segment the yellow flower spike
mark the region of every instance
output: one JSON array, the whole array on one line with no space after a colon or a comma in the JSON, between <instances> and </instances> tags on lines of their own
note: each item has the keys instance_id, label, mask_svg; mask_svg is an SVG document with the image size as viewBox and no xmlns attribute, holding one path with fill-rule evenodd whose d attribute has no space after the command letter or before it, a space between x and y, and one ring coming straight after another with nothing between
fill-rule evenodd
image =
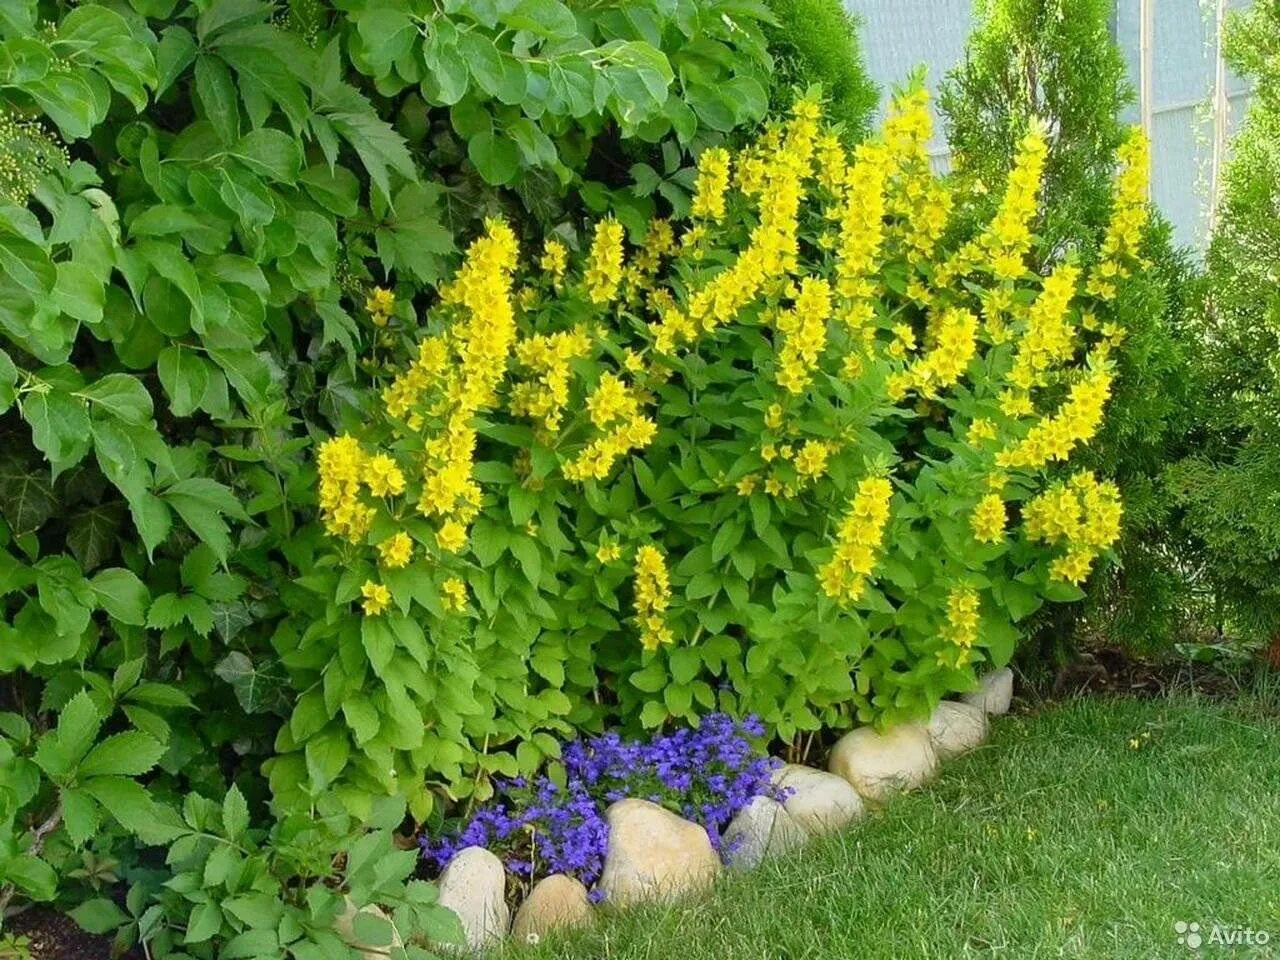
<instances>
[{"instance_id":1,"label":"yellow flower spike","mask_svg":"<svg viewBox=\"0 0 1280 960\"><path fill-rule=\"evenodd\" d=\"M710 148L703 151L697 161L697 176L694 194L689 212L694 218L718 223L726 213L725 196L730 180L730 154L725 148Z\"/></svg>"},{"instance_id":2,"label":"yellow flower spike","mask_svg":"<svg viewBox=\"0 0 1280 960\"><path fill-rule=\"evenodd\" d=\"M604 305L615 299L623 277L624 233L622 225L611 218L597 223L584 274L584 281L589 299L593 304Z\"/></svg>"},{"instance_id":3,"label":"yellow flower spike","mask_svg":"<svg viewBox=\"0 0 1280 960\"><path fill-rule=\"evenodd\" d=\"M998 493L991 492L980 499L971 519L971 528L976 540L982 543L1000 543L1004 538L1007 519L1003 500Z\"/></svg>"},{"instance_id":4,"label":"yellow flower spike","mask_svg":"<svg viewBox=\"0 0 1280 960\"><path fill-rule=\"evenodd\" d=\"M383 613L389 606L391 602L390 590L384 585L371 580L365 582L360 589L363 599L362 604L365 616L377 616Z\"/></svg>"},{"instance_id":5,"label":"yellow flower spike","mask_svg":"<svg viewBox=\"0 0 1280 960\"><path fill-rule=\"evenodd\" d=\"M646 544L637 549L635 559L634 580L636 620L640 628L641 642L644 649L652 651L664 644L672 644L674 637L664 617L670 602L670 585L666 562L662 554L656 547Z\"/></svg>"},{"instance_id":6,"label":"yellow flower spike","mask_svg":"<svg viewBox=\"0 0 1280 960\"><path fill-rule=\"evenodd\" d=\"M539 266L552 278L553 284L557 285L563 281L567 269L568 253L567 249L563 243L555 239L550 239L545 242L542 255L539 261Z\"/></svg>"},{"instance_id":7,"label":"yellow flower spike","mask_svg":"<svg viewBox=\"0 0 1280 960\"><path fill-rule=\"evenodd\" d=\"M962 586L950 590L947 601L947 618L941 632L942 639L955 646L967 650L973 646L978 634L980 599L978 593L971 588Z\"/></svg>"},{"instance_id":8,"label":"yellow flower spike","mask_svg":"<svg viewBox=\"0 0 1280 960\"><path fill-rule=\"evenodd\" d=\"M889 515L889 503L894 489L888 478L872 476L860 481L849 509L840 524L835 541L833 558L819 570L819 580L826 595L842 603L856 602L865 588L866 579L874 571Z\"/></svg>"}]
</instances>

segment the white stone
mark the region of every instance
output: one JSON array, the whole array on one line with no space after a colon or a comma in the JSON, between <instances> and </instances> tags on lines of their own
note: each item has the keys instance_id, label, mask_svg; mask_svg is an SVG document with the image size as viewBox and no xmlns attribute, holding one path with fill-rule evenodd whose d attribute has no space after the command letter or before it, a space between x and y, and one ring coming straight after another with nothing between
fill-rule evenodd
<instances>
[{"instance_id":1,"label":"white stone","mask_svg":"<svg viewBox=\"0 0 1280 960\"><path fill-rule=\"evenodd\" d=\"M843 778L832 773L801 765L789 764L774 771L772 778L773 785L789 793L782 801L785 809L797 826L811 837L836 830L864 815L865 806L857 791Z\"/></svg>"},{"instance_id":2,"label":"white stone","mask_svg":"<svg viewBox=\"0 0 1280 960\"><path fill-rule=\"evenodd\" d=\"M829 769L849 782L864 799L877 803L883 802L895 792L920 787L936 773L938 759L927 730L920 724L902 724L880 733L870 727L859 728L843 736L832 749L829 760Z\"/></svg>"},{"instance_id":3,"label":"white stone","mask_svg":"<svg viewBox=\"0 0 1280 960\"><path fill-rule=\"evenodd\" d=\"M583 925L593 922L593 914L586 887L578 880L564 874L553 874L538 882L518 909L512 927L512 936L517 942L533 943L552 930Z\"/></svg>"},{"instance_id":4,"label":"white stone","mask_svg":"<svg viewBox=\"0 0 1280 960\"><path fill-rule=\"evenodd\" d=\"M757 796L741 809L727 827L723 835L724 849L730 851L728 855L730 866L741 869L752 869L767 857L779 855L803 844L807 835L797 824L782 804L768 797Z\"/></svg>"},{"instance_id":5,"label":"white stone","mask_svg":"<svg viewBox=\"0 0 1280 960\"><path fill-rule=\"evenodd\" d=\"M349 897L344 897L342 913L335 919L335 928L339 935L359 953L363 960L386 960L393 948L403 947L403 942L394 927L390 928L390 942L383 943L365 942L356 929L356 917L361 914L371 915L390 924L390 919L382 909L374 904L369 904L357 910L354 904Z\"/></svg>"},{"instance_id":6,"label":"white stone","mask_svg":"<svg viewBox=\"0 0 1280 960\"><path fill-rule=\"evenodd\" d=\"M936 752L940 760L946 760L974 749L986 741L988 729L987 715L977 706L957 701L943 701L938 704L930 718L928 730Z\"/></svg>"},{"instance_id":7,"label":"white stone","mask_svg":"<svg viewBox=\"0 0 1280 960\"><path fill-rule=\"evenodd\" d=\"M612 804L605 813L609 828L608 848L598 887L604 894L606 905L620 908L644 900L673 898L685 893L704 889L713 884L721 870L720 861L704 828L688 821L653 803L637 799L626 799Z\"/></svg>"},{"instance_id":8,"label":"white stone","mask_svg":"<svg viewBox=\"0 0 1280 960\"><path fill-rule=\"evenodd\" d=\"M1013 671L1007 667L982 676L978 690L964 695L961 700L983 710L989 715L1002 715L1008 712L1012 701L1013 685Z\"/></svg>"},{"instance_id":9,"label":"white stone","mask_svg":"<svg viewBox=\"0 0 1280 960\"><path fill-rule=\"evenodd\" d=\"M505 899L505 870L497 856L482 847L472 846L459 851L448 864L438 880L438 903L454 912L458 917L465 935L466 946L475 951L497 944L505 936L510 926L510 911Z\"/></svg>"}]
</instances>

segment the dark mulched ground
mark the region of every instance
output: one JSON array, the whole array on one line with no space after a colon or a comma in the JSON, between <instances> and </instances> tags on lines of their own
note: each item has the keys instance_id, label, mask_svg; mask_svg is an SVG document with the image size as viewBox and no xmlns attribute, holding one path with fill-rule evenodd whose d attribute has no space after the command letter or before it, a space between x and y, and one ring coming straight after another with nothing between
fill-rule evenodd
<instances>
[{"instance_id":1,"label":"dark mulched ground","mask_svg":"<svg viewBox=\"0 0 1280 960\"><path fill-rule=\"evenodd\" d=\"M25 937L30 941L32 960L111 960L111 938L90 934L84 931L71 918L52 910L41 908L32 908L6 922L6 932Z\"/></svg>"}]
</instances>

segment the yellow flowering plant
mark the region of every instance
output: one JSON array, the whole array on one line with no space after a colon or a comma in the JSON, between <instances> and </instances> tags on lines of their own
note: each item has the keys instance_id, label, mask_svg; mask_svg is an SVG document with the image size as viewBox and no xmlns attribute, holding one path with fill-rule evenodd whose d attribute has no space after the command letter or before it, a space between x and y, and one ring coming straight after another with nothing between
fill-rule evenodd
<instances>
[{"instance_id":1,"label":"yellow flowering plant","mask_svg":"<svg viewBox=\"0 0 1280 960\"><path fill-rule=\"evenodd\" d=\"M272 784L299 797L329 784L357 811L375 793L402 792L425 817L436 789L455 797L488 793L488 775L523 773L556 756L556 736L608 726L653 726L715 710L760 714L775 735L920 718L946 693L973 689L977 673L1010 660L1021 621L1047 600L1069 601L1118 534L1122 508L1114 485L1068 463L1098 429L1113 379L1111 349L1122 334L1110 310L1118 285L1140 267L1135 238L1145 218L1146 143L1135 131L1124 153L1112 219L1096 263L1058 257L1042 276L1028 266L1046 259L1034 233L1046 149L1043 129L1027 133L994 218L972 231L963 227L977 198L933 169L926 148L933 131L925 92L902 92L878 136L850 151L823 124L819 102L807 97L736 155L719 148L703 153L689 219L632 232L608 217L586 232L580 252L561 239L521 243L503 221L490 220L457 274L402 332L405 361L381 384L382 410L357 436L332 437L319 448L320 561L302 586L323 597L324 615L296 629L289 666L315 672L279 742Z\"/></svg>"}]
</instances>

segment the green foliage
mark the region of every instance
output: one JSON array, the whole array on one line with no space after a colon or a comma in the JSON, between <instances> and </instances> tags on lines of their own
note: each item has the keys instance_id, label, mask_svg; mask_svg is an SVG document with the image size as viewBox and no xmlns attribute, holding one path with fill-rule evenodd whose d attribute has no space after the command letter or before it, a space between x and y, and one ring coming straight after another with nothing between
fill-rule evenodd
<instances>
[{"instance_id":1,"label":"green foliage","mask_svg":"<svg viewBox=\"0 0 1280 960\"><path fill-rule=\"evenodd\" d=\"M980 21L967 46L965 62L945 79L940 99L960 176L985 184L999 181L1009 166L1019 135L1036 118L1050 129L1050 150L1045 172L1044 211L1036 229L1050 258L1098 247L1111 207L1104 180L1127 133L1118 116L1133 100L1122 57L1109 30L1113 6L1108 0L1067 3L1057 0L984 0L978 7ZM1118 481L1125 498L1125 521L1116 564L1099 569L1085 606L1059 611L1042 625L1028 662L1047 665L1061 658L1081 633L1098 633L1134 647L1164 648L1179 636L1189 616L1187 570L1170 527L1175 507L1163 476L1166 465L1181 455L1190 421L1191 314L1197 309L1195 272L1186 253L1175 247L1168 226L1155 214L1142 244L1145 267L1128 283L1116 301L1116 319L1126 332L1116 356L1118 373L1113 399L1101 434L1082 459Z\"/></svg>"},{"instance_id":2,"label":"green foliage","mask_svg":"<svg viewBox=\"0 0 1280 960\"><path fill-rule=\"evenodd\" d=\"M1274 280L1280 252L1275 213L1280 200L1280 74L1276 67L1280 44L1280 11L1265 2L1229 22L1227 53L1234 68L1255 78L1256 90L1242 128L1234 140L1208 254L1205 305L1192 332L1199 345L1193 401L1197 420L1188 440L1187 456L1169 470L1169 483L1181 512L1179 530L1212 598L1210 625L1228 635L1267 640L1280 631L1280 590L1273 571L1280 554L1280 530L1274 492L1280 488L1280 374L1275 361L1280 352L1280 297Z\"/></svg>"},{"instance_id":3,"label":"green foliage","mask_svg":"<svg viewBox=\"0 0 1280 960\"><path fill-rule=\"evenodd\" d=\"M358 386L385 362L389 335L366 305L372 293L396 290L403 320L456 261L455 237L497 209L538 233L597 203L644 218L658 205L687 207L692 155L766 112L764 7L748 0L571 7L556 0L429 4L152 0L99 4L14 0L0 5L0 693L0 836L0 900L96 897L84 920L105 927L115 871L136 872L140 848L195 828L176 814L176 799L224 796L233 778L251 802L263 894L284 903L306 891L288 850L303 829L269 810L260 766L295 702L292 625L304 614L315 555L312 439L364 421L373 398ZM132 931L156 955L185 922L184 895L131 892ZM325 924L329 906L307 903L276 932L296 957L347 955L293 946ZM199 925L212 931L184 956L210 957L247 929L226 915L215 928L206 895ZM350 825L306 838L329 861L355 831ZM650 161L663 171L654 183L640 179ZM402 894L370 888L385 907Z\"/></svg>"},{"instance_id":4,"label":"green foliage","mask_svg":"<svg viewBox=\"0 0 1280 960\"><path fill-rule=\"evenodd\" d=\"M767 0L776 22L765 28L774 62L769 100L774 110L781 110L789 105L797 90L820 84L826 99L826 114L832 122L842 124L841 136L847 143L856 143L868 135L879 99L879 90L866 72L858 30L858 20L840 0Z\"/></svg>"},{"instance_id":5,"label":"green foliage","mask_svg":"<svg viewBox=\"0 0 1280 960\"><path fill-rule=\"evenodd\" d=\"M1010 167L1018 141L1036 117L1049 124L1050 150L1045 172L1045 206L1039 228L1047 255L1060 256L1063 245L1094 243L1111 208L1106 181L1126 132L1118 115L1133 99L1122 56L1109 31L1113 4L1105 0L981 0L977 5L978 24L967 43L964 62L944 79L939 99L955 164L965 174L988 186L1000 183Z\"/></svg>"}]
</instances>

